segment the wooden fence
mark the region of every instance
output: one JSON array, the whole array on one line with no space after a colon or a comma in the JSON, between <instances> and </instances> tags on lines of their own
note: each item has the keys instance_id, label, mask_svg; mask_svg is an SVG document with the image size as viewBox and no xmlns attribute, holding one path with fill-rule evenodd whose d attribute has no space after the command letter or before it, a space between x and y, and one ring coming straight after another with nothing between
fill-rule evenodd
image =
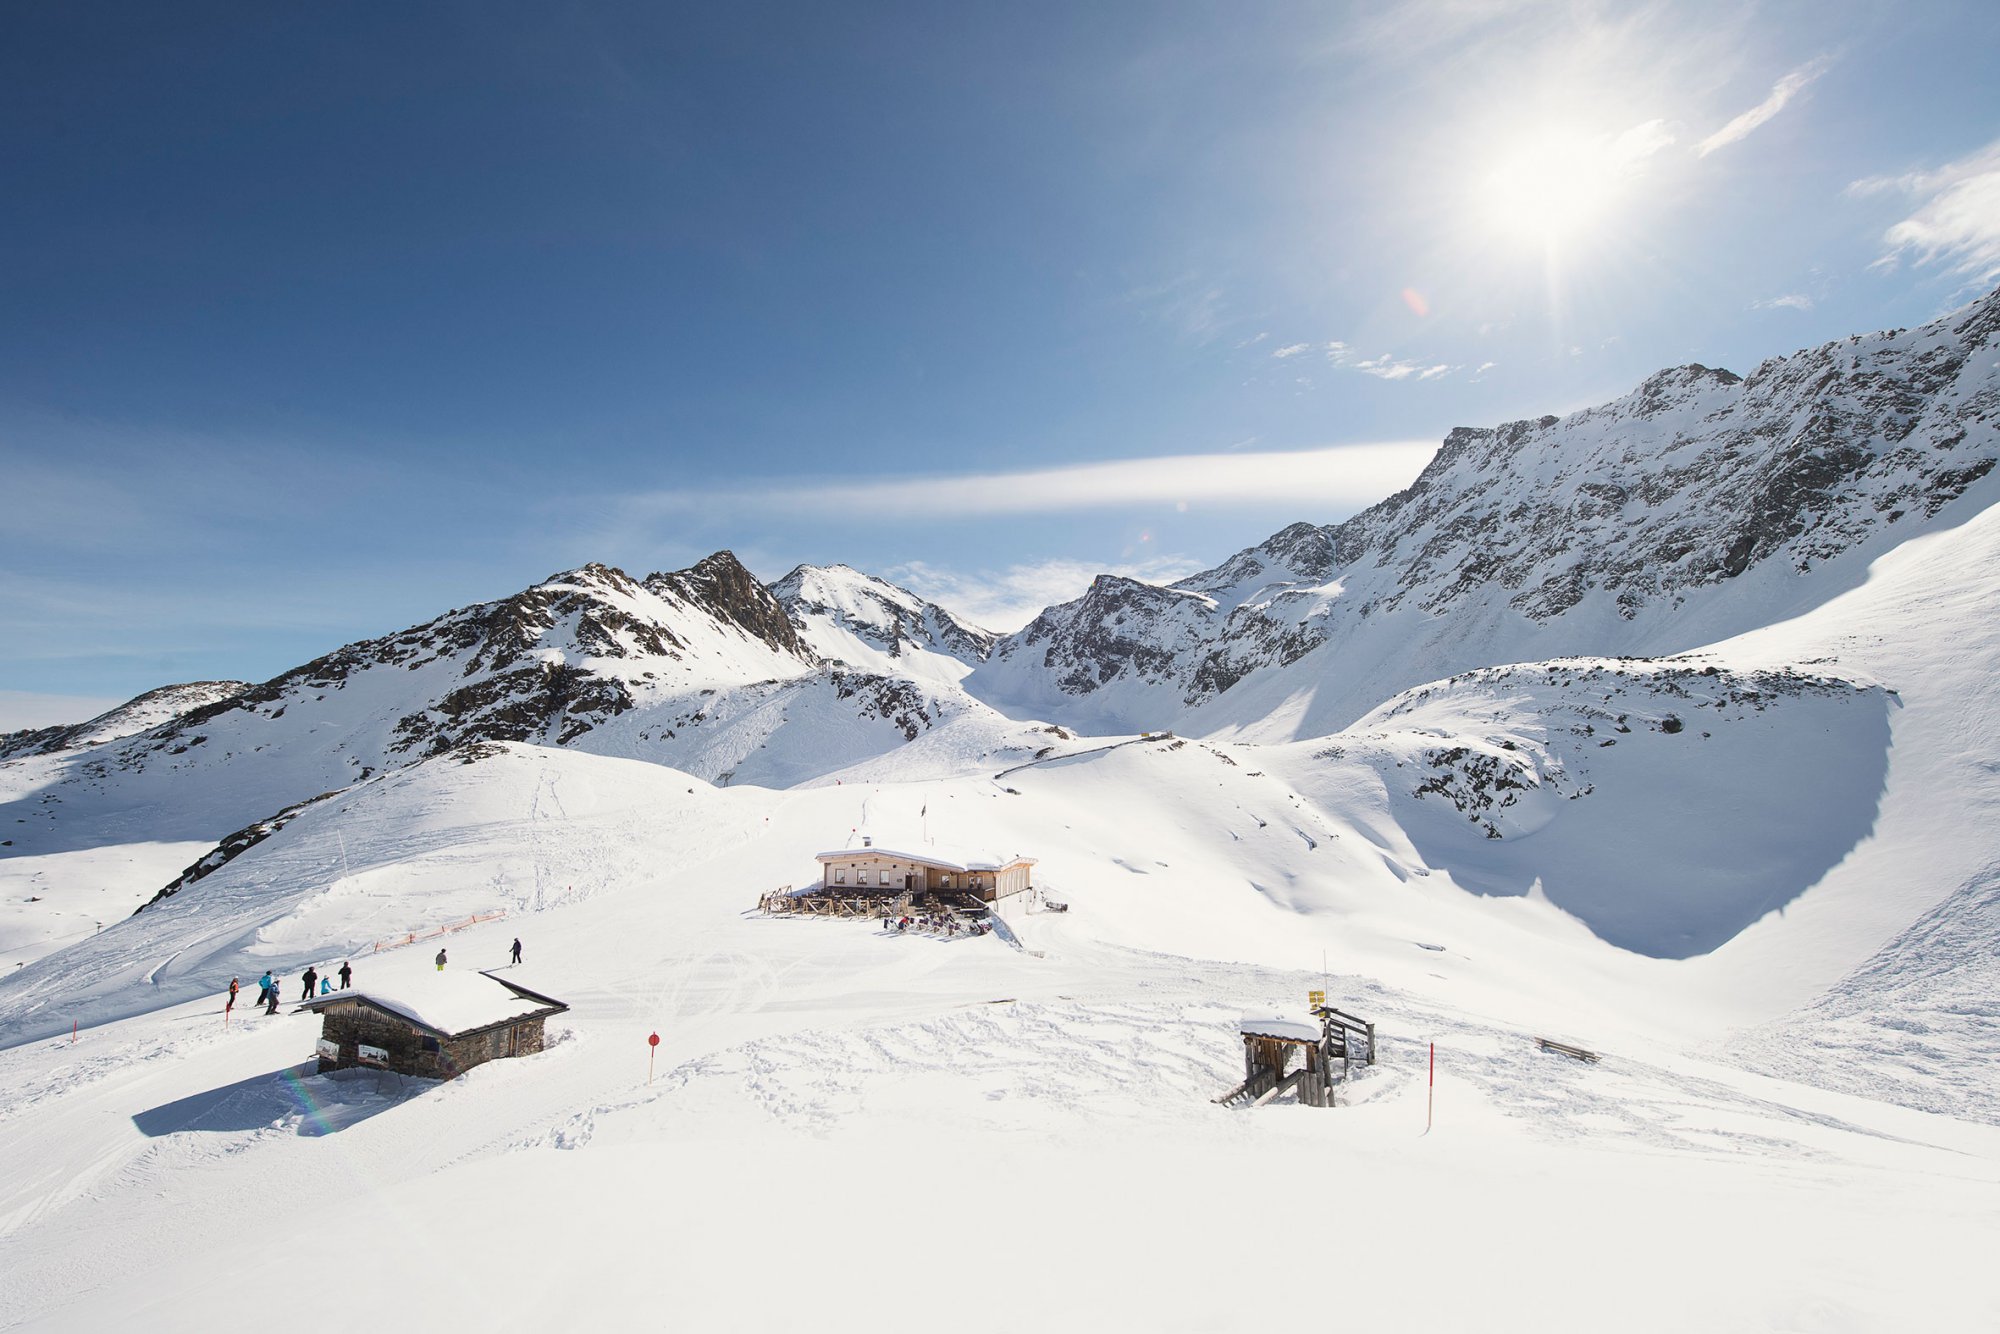
<instances>
[{"instance_id":1,"label":"wooden fence","mask_svg":"<svg viewBox=\"0 0 2000 1334\"><path fill-rule=\"evenodd\" d=\"M504 918L508 914L504 908L489 912L474 914L466 918L442 926L377 940L365 953L376 954L457 932L475 925Z\"/></svg>"}]
</instances>

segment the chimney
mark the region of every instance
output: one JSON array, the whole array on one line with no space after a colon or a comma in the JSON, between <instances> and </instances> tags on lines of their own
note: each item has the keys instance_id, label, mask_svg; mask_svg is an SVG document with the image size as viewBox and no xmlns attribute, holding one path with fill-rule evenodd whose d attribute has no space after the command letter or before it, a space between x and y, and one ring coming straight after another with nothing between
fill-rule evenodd
<instances>
[{"instance_id":1,"label":"chimney","mask_svg":"<svg viewBox=\"0 0 2000 1334\"><path fill-rule=\"evenodd\" d=\"M863 836L863 847L872 847L872 836Z\"/></svg>"}]
</instances>

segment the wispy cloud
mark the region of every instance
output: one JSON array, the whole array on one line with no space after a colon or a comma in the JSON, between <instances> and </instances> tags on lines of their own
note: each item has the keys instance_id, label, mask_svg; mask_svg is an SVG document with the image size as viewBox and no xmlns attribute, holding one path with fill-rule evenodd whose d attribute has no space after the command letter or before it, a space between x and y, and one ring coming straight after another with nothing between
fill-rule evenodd
<instances>
[{"instance_id":1,"label":"wispy cloud","mask_svg":"<svg viewBox=\"0 0 2000 1334\"><path fill-rule=\"evenodd\" d=\"M1144 311L1154 320L1170 328L1180 337L1191 342L1204 344L1212 341L1223 331L1225 296L1222 289L1194 271L1161 282L1134 287L1123 294L1124 301Z\"/></svg>"},{"instance_id":2,"label":"wispy cloud","mask_svg":"<svg viewBox=\"0 0 2000 1334\"><path fill-rule=\"evenodd\" d=\"M924 562L911 562L888 569L884 577L984 628L1007 632L1020 628L1049 606L1079 597L1098 574L1113 574L1153 584L1170 583L1204 568L1201 563L1185 557L1167 556L1140 562L1107 566L1068 559L1054 559L993 569L955 570Z\"/></svg>"},{"instance_id":3,"label":"wispy cloud","mask_svg":"<svg viewBox=\"0 0 2000 1334\"><path fill-rule=\"evenodd\" d=\"M1803 293L1789 293L1759 300L1752 303L1752 309L1790 309L1805 311L1813 308L1814 302L1812 297Z\"/></svg>"},{"instance_id":4,"label":"wispy cloud","mask_svg":"<svg viewBox=\"0 0 2000 1334\"><path fill-rule=\"evenodd\" d=\"M1326 359L1332 365L1391 381L1411 379L1424 381L1441 378L1457 368L1445 363L1426 363L1420 360L1400 359L1388 354L1365 358L1348 344L1337 340L1327 344L1325 350Z\"/></svg>"},{"instance_id":5,"label":"wispy cloud","mask_svg":"<svg viewBox=\"0 0 2000 1334\"><path fill-rule=\"evenodd\" d=\"M1396 358L1392 353L1368 357L1344 341L1333 340L1320 347L1328 364L1341 369L1351 370L1389 381L1414 380L1419 382L1440 378L1460 368L1446 363L1432 363L1417 359ZM1274 350L1271 354L1274 359L1287 360L1314 350L1315 344L1295 343Z\"/></svg>"},{"instance_id":6,"label":"wispy cloud","mask_svg":"<svg viewBox=\"0 0 2000 1334\"><path fill-rule=\"evenodd\" d=\"M2000 139L1976 152L1936 170L1908 173L1902 176L1868 178L1851 184L1847 193L1859 197L1893 193L1905 195L1916 201L1915 211L1888 229L1883 238L1891 249L1877 263L1892 266L1907 254L1920 264L1940 262L1972 283L1987 284L2000 277Z\"/></svg>"},{"instance_id":7,"label":"wispy cloud","mask_svg":"<svg viewBox=\"0 0 2000 1334\"><path fill-rule=\"evenodd\" d=\"M1697 156L1705 157L1717 150L1744 139L1782 111L1796 95L1822 75L1831 63L1830 57L1820 56L1781 78L1761 103L1731 120L1698 144Z\"/></svg>"},{"instance_id":8,"label":"wispy cloud","mask_svg":"<svg viewBox=\"0 0 2000 1334\"><path fill-rule=\"evenodd\" d=\"M1260 507L1281 503L1335 509L1367 504L1409 484L1435 450L1436 442L1401 441L1355 444L1300 451L1237 452L1145 458L1011 472L828 483L813 478L752 486L645 493L624 500L625 516L636 520L735 510L817 517L843 513L890 513L930 521L1014 514L1047 514L1193 503L1204 509Z\"/></svg>"}]
</instances>

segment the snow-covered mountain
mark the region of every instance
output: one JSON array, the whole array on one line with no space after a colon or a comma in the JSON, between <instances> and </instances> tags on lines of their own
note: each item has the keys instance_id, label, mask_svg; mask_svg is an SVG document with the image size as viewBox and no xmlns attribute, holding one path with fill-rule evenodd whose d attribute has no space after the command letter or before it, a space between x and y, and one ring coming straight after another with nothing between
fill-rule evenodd
<instances>
[{"instance_id":1,"label":"snow-covered mountain","mask_svg":"<svg viewBox=\"0 0 2000 1334\"><path fill-rule=\"evenodd\" d=\"M78 749L100 745L155 728L187 712L226 700L250 688L250 683L238 681L207 681L170 685L153 689L85 722L24 730L0 735L0 760Z\"/></svg>"},{"instance_id":2,"label":"snow-covered mountain","mask_svg":"<svg viewBox=\"0 0 2000 1334\"><path fill-rule=\"evenodd\" d=\"M1794 615L1857 585L1881 552L1990 504L2000 450L2000 291L1922 328L1852 338L1766 362L1746 377L1694 365L1657 373L1626 398L1569 416L1452 432L1413 486L1334 527L1294 526L1216 568L1160 590L1109 577L1000 642L965 686L1002 711L1105 732L1169 726L1200 734L1282 739L1334 732L1397 691L1476 666L1576 654L1658 654L1682 651Z\"/></svg>"},{"instance_id":3,"label":"snow-covered mountain","mask_svg":"<svg viewBox=\"0 0 2000 1334\"><path fill-rule=\"evenodd\" d=\"M804 642L823 659L886 675L902 675L954 686L990 653L996 636L888 582L840 564L824 567L800 565L770 587Z\"/></svg>"},{"instance_id":4,"label":"snow-covered mountain","mask_svg":"<svg viewBox=\"0 0 2000 1334\"><path fill-rule=\"evenodd\" d=\"M961 720L980 734L963 744L988 751L1027 731L964 696L937 662L964 671L961 660L892 636L871 660L847 626L870 629L856 609L894 610L935 645L972 655L987 641L945 614L877 580L847 579L841 619L799 601L799 584L824 592L842 582L836 573L794 580L800 622L727 551L685 570L636 578L601 564L564 572L510 597L457 610L399 633L350 644L261 684L215 683L157 691L86 725L18 736L17 757L0 770L0 824L11 828L3 855L15 860L135 841L169 846L180 860L186 842L213 843L323 793L458 747L506 742L567 746L674 766L709 781L794 786L905 745L931 729ZM912 674L885 674L853 659L891 664L892 649L933 664ZM845 663L830 662L801 632L844 650Z\"/></svg>"}]
</instances>

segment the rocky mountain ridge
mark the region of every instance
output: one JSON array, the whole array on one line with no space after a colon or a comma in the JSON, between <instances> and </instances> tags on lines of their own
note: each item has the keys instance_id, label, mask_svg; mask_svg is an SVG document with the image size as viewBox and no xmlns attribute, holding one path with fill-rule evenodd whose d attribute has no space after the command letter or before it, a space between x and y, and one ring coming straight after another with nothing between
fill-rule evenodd
<instances>
[{"instance_id":1,"label":"rocky mountain ridge","mask_svg":"<svg viewBox=\"0 0 2000 1334\"><path fill-rule=\"evenodd\" d=\"M250 688L250 683L241 681L200 681L163 686L144 693L84 722L21 730L0 735L0 761L103 745L150 729L193 710L228 699Z\"/></svg>"},{"instance_id":2,"label":"rocky mountain ridge","mask_svg":"<svg viewBox=\"0 0 2000 1334\"><path fill-rule=\"evenodd\" d=\"M829 566L798 566L773 584L769 590L802 638L821 659L890 674L915 675L954 683L987 657L998 636L964 621L944 609L882 579L840 564Z\"/></svg>"},{"instance_id":3,"label":"rocky mountain ridge","mask_svg":"<svg viewBox=\"0 0 2000 1334\"><path fill-rule=\"evenodd\" d=\"M1658 372L1621 400L1570 415L1453 431L1412 486L1336 526L1295 525L1215 568L1158 591L1107 579L1001 641L965 686L1004 712L1103 732L1169 726L1193 733L1276 740L1335 732L1398 690L1475 666L1579 653L1665 654L1692 648L1817 605L1858 583L1870 558L1969 509L1954 504L1976 488L1986 497L2000 449L2000 291L1919 329L1853 337L1764 363L1746 377L1696 364Z\"/></svg>"},{"instance_id":4,"label":"rocky mountain ridge","mask_svg":"<svg viewBox=\"0 0 2000 1334\"><path fill-rule=\"evenodd\" d=\"M102 819L142 825L160 840L214 839L270 821L281 808L447 752L506 742L575 747L681 768L708 781L791 786L908 743L934 728L961 721L986 729L992 747L1021 730L970 699L953 685L992 638L904 591L850 570L793 571L790 609L726 550L683 570L637 578L602 563L562 572L508 597L459 609L397 633L351 643L262 683L211 683L152 692L91 723L12 737L15 763L42 766L12 775L37 796L0 804L14 832L6 856L90 843L89 825ZM824 653L813 647L872 627L802 593L808 586L848 608L877 608L877 652Z\"/></svg>"}]
</instances>

